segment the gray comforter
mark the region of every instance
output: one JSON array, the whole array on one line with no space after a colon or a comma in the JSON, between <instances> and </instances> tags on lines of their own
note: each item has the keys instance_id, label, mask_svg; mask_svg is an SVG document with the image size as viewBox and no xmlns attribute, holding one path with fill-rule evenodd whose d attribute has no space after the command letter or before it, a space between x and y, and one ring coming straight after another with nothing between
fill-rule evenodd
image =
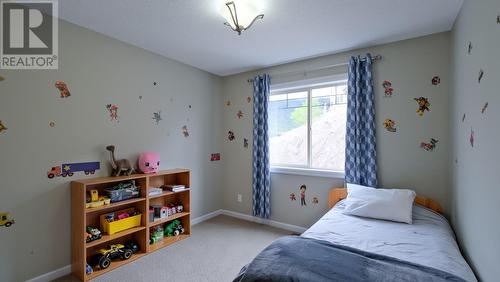
<instances>
[{"instance_id":1,"label":"gray comforter","mask_svg":"<svg viewBox=\"0 0 500 282\"><path fill-rule=\"evenodd\" d=\"M466 281L461 278L447 272L381 255L371 253L348 247L314 239L295 236L286 236L275 241L265 249L249 264L243 268L234 282L265 281L346 281L354 282L359 281L369 281L373 282L382 281L420 281L424 282L441 281Z\"/></svg>"}]
</instances>

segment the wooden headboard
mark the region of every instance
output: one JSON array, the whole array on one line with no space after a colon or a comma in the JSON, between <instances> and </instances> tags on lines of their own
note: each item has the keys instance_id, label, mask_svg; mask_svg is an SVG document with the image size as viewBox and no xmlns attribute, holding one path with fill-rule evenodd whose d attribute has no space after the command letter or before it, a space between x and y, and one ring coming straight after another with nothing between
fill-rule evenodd
<instances>
[{"instance_id":1,"label":"wooden headboard","mask_svg":"<svg viewBox=\"0 0 500 282\"><path fill-rule=\"evenodd\" d=\"M331 208L339 201L346 198L347 196L347 189L345 188L332 188L329 193L328 204L329 208ZM415 203L428 208L439 213L442 213L442 209L441 205L437 202L431 199L423 197L417 195L415 199Z\"/></svg>"}]
</instances>

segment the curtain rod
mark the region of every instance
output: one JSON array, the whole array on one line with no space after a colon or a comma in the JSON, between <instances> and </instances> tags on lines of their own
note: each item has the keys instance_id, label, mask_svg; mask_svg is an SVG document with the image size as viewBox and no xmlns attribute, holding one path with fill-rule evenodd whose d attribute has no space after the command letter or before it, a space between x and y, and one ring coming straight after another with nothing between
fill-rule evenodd
<instances>
[{"instance_id":1,"label":"curtain rod","mask_svg":"<svg viewBox=\"0 0 500 282\"><path fill-rule=\"evenodd\" d=\"M281 73L273 74L278 76L283 75L302 74L304 74L304 76L309 72L322 70L331 68L336 67L348 65L347 61L346 63L341 63L323 66L318 68L310 69L302 71L294 71ZM374 62L379 61L383 58L382 57L381 55L376 55L372 57L372 61ZM251 83L253 82L253 78L251 78L247 80L250 84Z\"/></svg>"}]
</instances>

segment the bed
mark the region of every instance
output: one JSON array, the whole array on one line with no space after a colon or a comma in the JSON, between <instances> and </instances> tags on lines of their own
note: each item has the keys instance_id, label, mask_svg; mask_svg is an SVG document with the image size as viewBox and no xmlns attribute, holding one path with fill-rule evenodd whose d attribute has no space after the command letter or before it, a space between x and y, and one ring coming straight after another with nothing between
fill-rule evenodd
<instances>
[{"instance_id":1,"label":"bed","mask_svg":"<svg viewBox=\"0 0 500 282\"><path fill-rule=\"evenodd\" d=\"M234 281L244 282L249 281L426 281L477 281L472 271L460 253L453 233L446 219L440 214L442 210L440 204L430 199L416 196L413 207L413 224L408 224L348 215L343 214L344 202L348 192L343 188L331 189L329 196L329 210L323 217L300 236L288 236L278 239L260 253L253 261L243 268Z\"/></svg>"}]
</instances>

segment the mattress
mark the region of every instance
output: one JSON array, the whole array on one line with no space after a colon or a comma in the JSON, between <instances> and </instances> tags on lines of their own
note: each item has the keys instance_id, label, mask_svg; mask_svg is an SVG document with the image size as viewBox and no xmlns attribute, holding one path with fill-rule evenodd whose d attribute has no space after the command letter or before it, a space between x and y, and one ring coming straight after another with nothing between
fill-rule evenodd
<instances>
[{"instance_id":1,"label":"mattress","mask_svg":"<svg viewBox=\"0 0 500 282\"><path fill-rule=\"evenodd\" d=\"M342 212L345 206L342 200L310 228L301 235L303 237L326 241L334 244L346 246L368 252L382 255L444 271L462 278L467 281L477 281L471 269L460 253L454 234L446 219L441 215L431 210L417 205L413 206L413 224L409 224L345 215Z\"/></svg>"}]
</instances>

